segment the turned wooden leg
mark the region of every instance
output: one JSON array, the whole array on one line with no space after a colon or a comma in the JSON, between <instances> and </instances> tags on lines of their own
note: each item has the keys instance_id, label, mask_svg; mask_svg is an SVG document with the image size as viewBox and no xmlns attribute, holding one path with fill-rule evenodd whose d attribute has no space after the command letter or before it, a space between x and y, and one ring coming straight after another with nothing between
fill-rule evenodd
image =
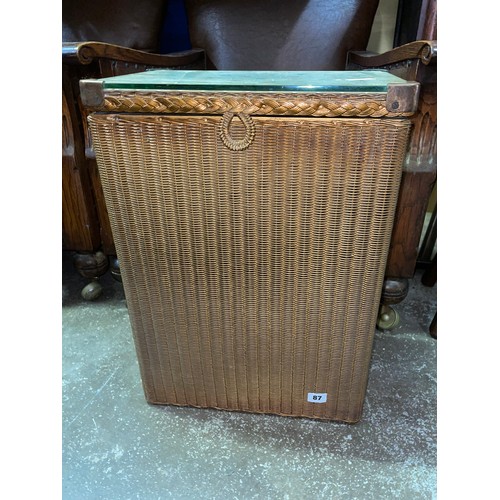
<instances>
[{"instance_id":1,"label":"turned wooden leg","mask_svg":"<svg viewBox=\"0 0 500 500\"><path fill-rule=\"evenodd\" d=\"M408 293L409 285L408 279L404 278L387 278L384 280L381 300L381 304L387 305L391 305L399 303L403 301L406 297Z\"/></svg>"},{"instance_id":2,"label":"turned wooden leg","mask_svg":"<svg viewBox=\"0 0 500 500\"><path fill-rule=\"evenodd\" d=\"M86 300L95 300L101 295L102 287L98 280L99 277L107 272L109 265L107 256L102 252L99 251L94 253L75 253L73 257L73 265L80 275L91 280L82 290L81 295Z\"/></svg>"},{"instance_id":3,"label":"turned wooden leg","mask_svg":"<svg viewBox=\"0 0 500 500\"><path fill-rule=\"evenodd\" d=\"M381 304L377 321L377 327L381 330L389 330L395 328L399 323L399 315L395 309L389 306L399 303L404 300L408 293L409 284L407 278L387 278L384 280L381 300Z\"/></svg>"},{"instance_id":4,"label":"turned wooden leg","mask_svg":"<svg viewBox=\"0 0 500 500\"><path fill-rule=\"evenodd\" d=\"M122 281L121 272L118 259L116 256L111 256L110 259L110 271L113 278L117 281L121 283Z\"/></svg>"}]
</instances>

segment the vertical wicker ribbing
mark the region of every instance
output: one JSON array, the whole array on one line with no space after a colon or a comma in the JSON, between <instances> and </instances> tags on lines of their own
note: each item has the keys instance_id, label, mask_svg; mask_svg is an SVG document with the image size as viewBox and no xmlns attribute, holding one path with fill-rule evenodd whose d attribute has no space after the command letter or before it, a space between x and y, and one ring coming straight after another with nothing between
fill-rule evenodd
<instances>
[{"instance_id":1,"label":"vertical wicker ribbing","mask_svg":"<svg viewBox=\"0 0 500 500\"><path fill-rule=\"evenodd\" d=\"M353 422L360 418L366 385L379 300L409 125L405 119L254 118L256 135L248 150L232 152L223 145L216 130L221 116L94 115L89 118L98 164L117 249L146 397L152 403L186 405L331 419ZM307 403L308 392L328 393L327 404ZM235 119L230 129L233 136L244 133Z\"/></svg>"}]
</instances>

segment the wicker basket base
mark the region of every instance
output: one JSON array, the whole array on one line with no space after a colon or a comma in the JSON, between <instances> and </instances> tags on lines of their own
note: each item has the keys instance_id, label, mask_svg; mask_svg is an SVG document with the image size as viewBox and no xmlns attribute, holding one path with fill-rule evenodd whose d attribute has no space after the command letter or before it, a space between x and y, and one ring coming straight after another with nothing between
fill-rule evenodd
<instances>
[{"instance_id":1,"label":"wicker basket base","mask_svg":"<svg viewBox=\"0 0 500 500\"><path fill-rule=\"evenodd\" d=\"M220 116L111 115L95 114L89 118L101 178L118 253L145 393L149 402L215 408L355 422L360 418L365 394L374 330L409 126L407 120L252 117L256 130L249 146L241 151L230 151L219 138ZM243 139L247 130L236 118L230 126L233 139Z\"/></svg>"}]
</instances>

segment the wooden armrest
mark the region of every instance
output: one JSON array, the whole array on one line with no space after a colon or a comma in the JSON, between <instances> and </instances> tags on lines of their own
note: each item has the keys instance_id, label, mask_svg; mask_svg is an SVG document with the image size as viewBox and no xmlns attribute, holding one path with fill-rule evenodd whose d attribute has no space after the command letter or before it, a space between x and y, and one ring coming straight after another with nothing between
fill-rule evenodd
<instances>
[{"instance_id":1,"label":"wooden armrest","mask_svg":"<svg viewBox=\"0 0 500 500\"><path fill-rule=\"evenodd\" d=\"M108 59L151 66L168 67L189 65L197 61L204 56L204 49L192 49L187 51L170 54L157 54L110 44L99 42L88 41L88 42L62 43L62 52L63 62L85 64L89 64L95 59Z\"/></svg>"},{"instance_id":2,"label":"wooden armrest","mask_svg":"<svg viewBox=\"0 0 500 500\"><path fill-rule=\"evenodd\" d=\"M419 59L425 65L436 62L437 58L437 41L422 40L409 43L386 52L382 54L376 54L365 52L351 51L348 55L348 62L357 65L368 68L372 68L377 67L400 63L412 59Z\"/></svg>"}]
</instances>

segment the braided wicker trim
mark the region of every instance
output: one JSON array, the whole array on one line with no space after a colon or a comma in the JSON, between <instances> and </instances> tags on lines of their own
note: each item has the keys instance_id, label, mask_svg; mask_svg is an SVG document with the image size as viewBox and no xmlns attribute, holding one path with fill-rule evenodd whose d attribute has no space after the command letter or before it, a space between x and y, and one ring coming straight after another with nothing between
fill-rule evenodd
<instances>
[{"instance_id":1,"label":"braided wicker trim","mask_svg":"<svg viewBox=\"0 0 500 500\"><path fill-rule=\"evenodd\" d=\"M181 93L177 94L160 92L140 92L126 93L119 91L106 91L104 98L104 103L99 109L103 111L114 112L149 113L179 113L220 114L228 112L261 115L306 116L329 117L388 117L409 116L414 113L395 112L386 110L386 94L343 94L333 97L331 95L289 94L209 94L205 95Z\"/></svg>"}]
</instances>

